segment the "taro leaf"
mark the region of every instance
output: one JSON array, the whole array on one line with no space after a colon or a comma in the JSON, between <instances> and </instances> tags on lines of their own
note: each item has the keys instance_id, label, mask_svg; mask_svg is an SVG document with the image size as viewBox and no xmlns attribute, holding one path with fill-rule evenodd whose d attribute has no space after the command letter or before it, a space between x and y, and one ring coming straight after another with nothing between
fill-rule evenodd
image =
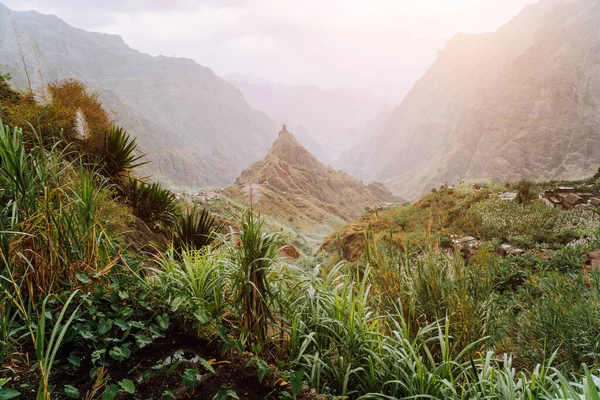
<instances>
[{"instance_id":1,"label":"taro leaf","mask_svg":"<svg viewBox=\"0 0 600 400\"><path fill-rule=\"evenodd\" d=\"M161 329L166 330L168 329L169 325L169 317L166 313L161 316L157 316L156 319Z\"/></svg>"},{"instance_id":2,"label":"taro leaf","mask_svg":"<svg viewBox=\"0 0 600 400\"><path fill-rule=\"evenodd\" d=\"M304 374L303 371L297 371L292 374L290 382L291 389L293 394L295 395L299 395L300 394L302 389L303 383Z\"/></svg>"},{"instance_id":3,"label":"taro leaf","mask_svg":"<svg viewBox=\"0 0 600 400\"><path fill-rule=\"evenodd\" d=\"M129 379L122 379L124 380L118 382L119 386L127 393L132 394L135 392L135 387L133 382Z\"/></svg>"},{"instance_id":4,"label":"taro leaf","mask_svg":"<svg viewBox=\"0 0 600 400\"><path fill-rule=\"evenodd\" d=\"M104 348L96 350L93 352L92 353L92 362L95 363L105 357L106 349Z\"/></svg>"},{"instance_id":5,"label":"taro leaf","mask_svg":"<svg viewBox=\"0 0 600 400\"><path fill-rule=\"evenodd\" d=\"M125 330L129 329L130 327L128 323L121 319L115 319L114 322L114 324L118 326L120 329Z\"/></svg>"},{"instance_id":6,"label":"taro leaf","mask_svg":"<svg viewBox=\"0 0 600 400\"><path fill-rule=\"evenodd\" d=\"M102 399L103 400L112 400L116 398L119 394L120 390L118 385L114 384L109 384L111 385L106 386Z\"/></svg>"},{"instance_id":7,"label":"taro leaf","mask_svg":"<svg viewBox=\"0 0 600 400\"><path fill-rule=\"evenodd\" d=\"M121 361L127 359L131 354L131 350L127 347L122 346L124 347L114 347L110 350L109 355L114 359L118 361Z\"/></svg>"},{"instance_id":8,"label":"taro leaf","mask_svg":"<svg viewBox=\"0 0 600 400\"><path fill-rule=\"evenodd\" d=\"M120 291L119 289L118 293L118 297L119 296L121 300L125 300L129 298L129 293L125 291Z\"/></svg>"},{"instance_id":9,"label":"taro leaf","mask_svg":"<svg viewBox=\"0 0 600 400\"><path fill-rule=\"evenodd\" d=\"M121 308L118 313L119 318L126 320L133 315L134 311L131 307L123 307L125 308Z\"/></svg>"},{"instance_id":10,"label":"taro leaf","mask_svg":"<svg viewBox=\"0 0 600 400\"><path fill-rule=\"evenodd\" d=\"M106 320L107 319L101 319L98 325L98 331L99 335L104 335L110 331L112 329L113 325L113 321L110 319Z\"/></svg>"},{"instance_id":11,"label":"taro leaf","mask_svg":"<svg viewBox=\"0 0 600 400\"><path fill-rule=\"evenodd\" d=\"M87 275L83 273L79 274L76 274L75 276L81 283L85 284L89 283L89 279Z\"/></svg>"},{"instance_id":12,"label":"taro leaf","mask_svg":"<svg viewBox=\"0 0 600 400\"><path fill-rule=\"evenodd\" d=\"M169 397L175 399L176 399L176 395L171 391L169 390L165 390L162 394L163 397Z\"/></svg>"},{"instance_id":13,"label":"taro leaf","mask_svg":"<svg viewBox=\"0 0 600 400\"><path fill-rule=\"evenodd\" d=\"M83 338L87 340L91 340L95 338L94 334L89 330L87 329L83 329L85 330L80 330L79 333Z\"/></svg>"},{"instance_id":14,"label":"taro leaf","mask_svg":"<svg viewBox=\"0 0 600 400\"><path fill-rule=\"evenodd\" d=\"M76 399L79 398L80 395L79 390L71 385L65 385L64 389L64 393L68 396L67 397Z\"/></svg>"},{"instance_id":15,"label":"taro leaf","mask_svg":"<svg viewBox=\"0 0 600 400\"><path fill-rule=\"evenodd\" d=\"M21 393L13 389L0 387L0 400L5 400L12 399L18 397Z\"/></svg>"},{"instance_id":16,"label":"taro leaf","mask_svg":"<svg viewBox=\"0 0 600 400\"><path fill-rule=\"evenodd\" d=\"M141 333L134 335L137 343L138 345L143 346L147 345L152 343L152 338L149 337Z\"/></svg>"},{"instance_id":17,"label":"taro leaf","mask_svg":"<svg viewBox=\"0 0 600 400\"><path fill-rule=\"evenodd\" d=\"M172 302L171 306L172 312L176 312L183 303L185 301L185 297L181 296L177 296Z\"/></svg>"},{"instance_id":18,"label":"taro leaf","mask_svg":"<svg viewBox=\"0 0 600 400\"><path fill-rule=\"evenodd\" d=\"M262 382L265 376L269 371L269 367L267 363L263 360L259 360L257 363L258 369L258 376L259 382L263 383Z\"/></svg>"},{"instance_id":19,"label":"taro leaf","mask_svg":"<svg viewBox=\"0 0 600 400\"><path fill-rule=\"evenodd\" d=\"M202 366L203 366L209 371L214 374L216 374L216 373L212 365L206 360L200 357L199 356L199 361Z\"/></svg>"},{"instance_id":20,"label":"taro leaf","mask_svg":"<svg viewBox=\"0 0 600 400\"><path fill-rule=\"evenodd\" d=\"M94 315L97 312L98 308L97 306L93 305L88 308L88 312L90 315Z\"/></svg>"},{"instance_id":21,"label":"taro leaf","mask_svg":"<svg viewBox=\"0 0 600 400\"><path fill-rule=\"evenodd\" d=\"M141 322L137 321L129 321L129 323L132 327L140 329L142 329L146 326Z\"/></svg>"},{"instance_id":22,"label":"taro leaf","mask_svg":"<svg viewBox=\"0 0 600 400\"><path fill-rule=\"evenodd\" d=\"M182 378L185 385L189 388L195 388L200 384L199 377L201 376L199 371L194 369L186 369Z\"/></svg>"},{"instance_id":23,"label":"taro leaf","mask_svg":"<svg viewBox=\"0 0 600 400\"><path fill-rule=\"evenodd\" d=\"M213 400L225 400L229 398L233 398L239 400L239 398L236 392L232 390L228 389L230 390L222 390L217 393L213 398Z\"/></svg>"},{"instance_id":24,"label":"taro leaf","mask_svg":"<svg viewBox=\"0 0 600 400\"><path fill-rule=\"evenodd\" d=\"M205 313L199 310L196 310L193 314L200 323L201 324L205 324L208 322L208 318Z\"/></svg>"},{"instance_id":25,"label":"taro leaf","mask_svg":"<svg viewBox=\"0 0 600 400\"><path fill-rule=\"evenodd\" d=\"M73 366L78 367L81 365L81 361L80 358L75 355L76 354L71 353L68 358L68 360Z\"/></svg>"},{"instance_id":26,"label":"taro leaf","mask_svg":"<svg viewBox=\"0 0 600 400\"><path fill-rule=\"evenodd\" d=\"M159 337L164 337L164 332L159 327L155 325L151 325L150 327L150 331L155 335Z\"/></svg>"}]
</instances>

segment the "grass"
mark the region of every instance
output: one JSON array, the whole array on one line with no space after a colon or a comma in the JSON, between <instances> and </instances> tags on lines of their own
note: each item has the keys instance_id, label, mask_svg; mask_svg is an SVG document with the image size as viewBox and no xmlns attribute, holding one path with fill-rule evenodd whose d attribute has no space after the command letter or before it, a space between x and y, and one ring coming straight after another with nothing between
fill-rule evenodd
<instances>
[{"instance_id":1,"label":"grass","mask_svg":"<svg viewBox=\"0 0 600 400\"><path fill-rule=\"evenodd\" d=\"M499 188L489 187L476 190L466 185L441 189L413 205L373 212L337 233L332 252L344 257L358 244L355 261L320 265L325 256L293 262L279 258L280 234L270 230L265 220L246 209L227 235L215 235L216 223L207 212L179 215L179 205L170 191L134 178L135 157L123 156L113 170L133 176L118 188L98 172L103 170L94 144L82 138L59 142L47 120L38 120L41 130L29 126L26 132L0 124L0 357L6 379L0 380L0 398L22 391L22 397L45 399L87 393L106 399L138 394L157 377L178 376L188 389L179 397L193 397L199 372L180 363L166 368L162 363L143 369L139 354L151 354L175 335L183 332L223 346L223 350L252 351L261 382L281 388L289 383L287 398L298 397L304 382L329 398L341 395L353 399L451 398L456 399L513 399L599 398L600 273L582 266L586 254L600 247L597 222L571 213L547 209L534 200L519 205L489 199ZM129 249L122 234L135 214L176 240L170 249L156 249L153 257ZM64 110L48 120L70 127L77 101L91 102L71 83L61 94ZM476 235L486 241L473 252L455 248L448 241L451 233ZM502 257L496 251L503 240L527 244L531 250L520 256ZM100 112L93 136L95 141L105 125ZM121 147L133 149L133 142L121 131ZM218 364L202 359L205 370L218 372ZM536 249L549 243L555 252L541 255ZM586 240L565 246L564 240L577 237Z\"/></svg>"}]
</instances>

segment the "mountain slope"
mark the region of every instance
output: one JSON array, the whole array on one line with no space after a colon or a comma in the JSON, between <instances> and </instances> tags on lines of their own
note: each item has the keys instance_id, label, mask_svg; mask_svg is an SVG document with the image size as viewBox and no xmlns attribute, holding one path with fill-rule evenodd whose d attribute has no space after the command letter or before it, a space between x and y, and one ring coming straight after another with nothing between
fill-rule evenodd
<instances>
[{"instance_id":1,"label":"mountain slope","mask_svg":"<svg viewBox=\"0 0 600 400\"><path fill-rule=\"evenodd\" d=\"M487 178L498 180L576 178L591 173L600 165L600 113L598 107L600 32L600 3L592 0L565 1L559 0L544 0L525 8L523 12L494 33L479 35L457 35L438 55L437 60L373 137L368 147L357 148L351 153L362 154L363 158L350 157L350 165L342 165L362 177L383 179L394 191L409 198L414 198L446 182L454 182L464 178Z\"/></svg>"},{"instance_id":2,"label":"mountain slope","mask_svg":"<svg viewBox=\"0 0 600 400\"><path fill-rule=\"evenodd\" d=\"M305 232L313 231L316 225L324 224L327 230L361 214L365 208L381 203L399 201L379 182L367 186L355 178L343 172L337 171L321 163L297 141L284 125L282 130L264 159L255 163L241 173L234 186L230 187L225 191L225 195L239 201L246 201L251 198L254 206L259 211L299 230Z\"/></svg>"},{"instance_id":3,"label":"mountain slope","mask_svg":"<svg viewBox=\"0 0 600 400\"><path fill-rule=\"evenodd\" d=\"M115 118L131 133L139 138L140 146L153 162L148 167L147 172L172 187L184 187L221 186L232 182L241 170L264 154L273 138L274 126L267 116L252 109L237 89L208 69L188 59L146 55L130 48L118 36L88 32L72 27L56 17L35 12L12 12L0 3L0 69L13 75L15 82L22 88L27 87L21 55L22 50L34 88L42 88L44 83L67 78L75 78L86 82L89 88L100 93L101 99L106 107L113 110Z\"/></svg>"},{"instance_id":4,"label":"mountain slope","mask_svg":"<svg viewBox=\"0 0 600 400\"><path fill-rule=\"evenodd\" d=\"M337 158L361 139L365 132L371 119L379 112L385 102L376 96L359 90L343 89L324 89L313 85L301 86L292 86L259 80L244 76L234 75L226 78L241 91L246 99L253 107L266 113L274 121L281 124L286 123L292 131L296 132L298 140L302 143L322 161L335 165ZM311 133L313 139L305 140L304 135L300 135L301 129ZM317 154L320 146L323 154ZM314 146L312 142L317 142L319 146Z\"/></svg>"}]
</instances>

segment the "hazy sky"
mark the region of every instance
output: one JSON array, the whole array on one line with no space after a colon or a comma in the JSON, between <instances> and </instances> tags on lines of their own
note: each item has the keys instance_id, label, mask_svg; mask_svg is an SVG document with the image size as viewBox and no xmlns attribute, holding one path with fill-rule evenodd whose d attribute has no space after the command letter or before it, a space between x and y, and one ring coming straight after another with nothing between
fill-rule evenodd
<instances>
[{"instance_id":1,"label":"hazy sky","mask_svg":"<svg viewBox=\"0 0 600 400\"><path fill-rule=\"evenodd\" d=\"M458 32L477 33L495 30L534 0L0 0L14 10L34 10L57 15L71 25L88 30L119 34L133 48L155 55L187 57L213 69L218 75L241 74L289 84L315 84L327 87L347 87L362 88L387 97L394 102L400 101L406 90L425 72L447 40Z\"/></svg>"}]
</instances>

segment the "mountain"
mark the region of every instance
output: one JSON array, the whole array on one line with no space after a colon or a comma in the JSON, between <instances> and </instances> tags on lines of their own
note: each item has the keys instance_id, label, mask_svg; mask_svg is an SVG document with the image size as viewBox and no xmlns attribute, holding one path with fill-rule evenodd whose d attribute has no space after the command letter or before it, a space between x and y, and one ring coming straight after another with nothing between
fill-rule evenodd
<instances>
[{"instance_id":1,"label":"mountain","mask_svg":"<svg viewBox=\"0 0 600 400\"><path fill-rule=\"evenodd\" d=\"M267 116L253 109L244 99L240 91L209 69L189 59L147 55L132 49L118 36L84 31L73 27L56 17L35 12L13 12L0 3L0 71L11 73L14 82L21 88L28 87L21 55L23 54L33 87L39 90L48 82L69 78L74 78L84 81L92 91L98 92L105 107L112 110L114 118L133 135L137 136L141 148L152 162L146 168L145 172L173 188L197 188L230 184L242 169L261 157L268 149L274 137L275 126Z\"/></svg>"},{"instance_id":2,"label":"mountain","mask_svg":"<svg viewBox=\"0 0 600 400\"><path fill-rule=\"evenodd\" d=\"M370 122L378 113L384 105L384 100L364 91L352 89L325 89L314 85L296 86L286 85L240 75L233 75L225 77L241 91L249 104L256 109L265 112L271 119L280 124L286 123L297 135L298 140L305 145L323 162L335 165L337 158L361 139L365 134ZM310 132L311 138L305 140L304 135L299 135L300 131ZM314 146L314 142L318 143L318 147Z\"/></svg>"},{"instance_id":3,"label":"mountain","mask_svg":"<svg viewBox=\"0 0 600 400\"><path fill-rule=\"evenodd\" d=\"M342 167L366 179L382 179L396 193L412 199L446 182L452 183L464 179L486 178L502 182L523 179L572 179L590 174L600 166L600 27L600 2L593 0L543 0L525 8L519 15L495 32L478 35L458 34L440 51L435 62L371 139L350 151Z\"/></svg>"},{"instance_id":4,"label":"mountain","mask_svg":"<svg viewBox=\"0 0 600 400\"><path fill-rule=\"evenodd\" d=\"M255 163L241 173L234 185L226 189L224 195L238 201L247 201L251 198L255 208L263 214L268 215L281 222L303 232L313 232L320 225L324 225L326 229L330 229L362 214L366 207L371 207L380 203L400 201L384 185L377 183L367 185L346 173L338 171L319 162L284 126L265 158Z\"/></svg>"}]
</instances>

